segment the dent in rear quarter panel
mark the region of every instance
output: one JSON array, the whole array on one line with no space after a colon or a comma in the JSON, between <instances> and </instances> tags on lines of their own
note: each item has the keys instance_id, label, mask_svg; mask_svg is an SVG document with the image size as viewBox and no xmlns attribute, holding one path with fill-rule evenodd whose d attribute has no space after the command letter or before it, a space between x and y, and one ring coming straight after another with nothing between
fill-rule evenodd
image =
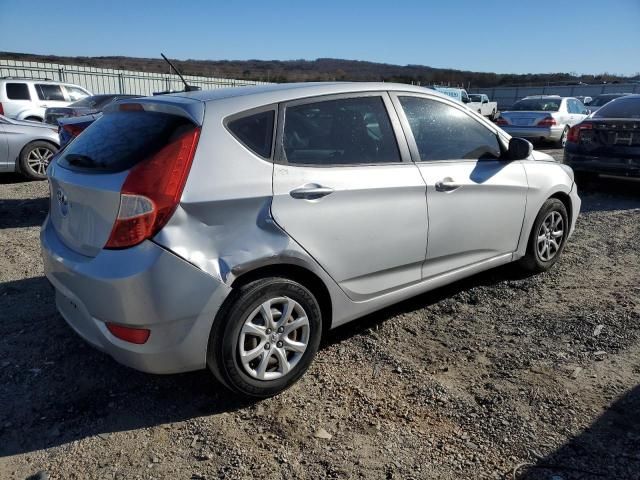
<instances>
[{"instance_id":1,"label":"dent in rear quarter panel","mask_svg":"<svg viewBox=\"0 0 640 480\"><path fill-rule=\"evenodd\" d=\"M154 238L156 242L228 285L241 275L257 268L272 264L291 264L307 268L322 279L330 293L334 309L339 310L335 305L345 301L343 293L332 280L303 249L275 224L271 216L273 163L254 154L232 137L222 124L226 116L257 106L249 103L245 105L236 98L233 105L220 101L208 103L198 146L180 204L169 222Z\"/></svg>"},{"instance_id":2,"label":"dent in rear quarter panel","mask_svg":"<svg viewBox=\"0 0 640 480\"><path fill-rule=\"evenodd\" d=\"M515 256L517 258L522 257L526 252L529 236L537 215L545 201L555 194L560 193L570 195L573 185L573 180L561 166L557 162L553 161L530 160L522 163L524 163L528 184L527 200L523 225L518 245L518 249ZM573 225L579 205L572 205L573 217L570 221Z\"/></svg>"}]
</instances>

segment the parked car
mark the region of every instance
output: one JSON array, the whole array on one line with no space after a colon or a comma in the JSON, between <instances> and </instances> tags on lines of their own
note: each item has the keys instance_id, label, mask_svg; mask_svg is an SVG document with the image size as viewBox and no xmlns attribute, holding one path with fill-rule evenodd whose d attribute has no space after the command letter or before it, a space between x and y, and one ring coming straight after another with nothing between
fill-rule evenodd
<instances>
[{"instance_id":1,"label":"parked car","mask_svg":"<svg viewBox=\"0 0 640 480\"><path fill-rule=\"evenodd\" d=\"M640 177L640 94L619 97L607 103L586 120L575 126L569 132L564 154L564 163L571 166L584 180L593 180L600 174L630 177Z\"/></svg>"},{"instance_id":2,"label":"parked car","mask_svg":"<svg viewBox=\"0 0 640 480\"><path fill-rule=\"evenodd\" d=\"M497 102L491 102L486 94L469 94L470 103L467 105L468 107L476 110L480 114L493 120L497 118L498 109L497 106Z\"/></svg>"},{"instance_id":3,"label":"parked car","mask_svg":"<svg viewBox=\"0 0 640 480\"><path fill-rule=\"evenodd\" d=\"M58 119L68 117L80 116L99 112L105 107L112 102L122 98L129 98L136 97L136 95L112 94L102 94L100 95L92 95L72 103L65 107L52 107L46 109L45 114L44 121L54 125L58 125Z\"/></svg>"},{"instance_id":4,"label":"parked car","mask_svg":"<svg viewBox=\"0 0 640 480\"><path fill-rule=\"evenodd\" d=\"M58 119L58 128L60 148L63 148L81 133L103 114L100 112L76 117L66 117Z\"/></svg>"},{"instance_id":5,"label":"parked car","mask_svg":"<svg viewBox=\"0 0 640 480\"><path fill-rule=\"evenodd\" d=\"M467 104L471 102L470 98L468 94L465 89L448 87L433 86L432 89L445 95L461 103Z\"/></svg>"},{"instance_id":6,"label":"parked car","mask_svg":"<svg viewBox=\"0 0 640 480\"><path fill-rule=\"evenodd\" d=\"M18 172L30 179L41 180L46 178L46 169L51 159L58 150L58 137L57 130L48 125L37 122L13 120L0 114L0 172Z\"/></svg>"},{"instance_id":7,"label":"parked car","mask_svg":"<svg viewBox=\"0 0 640 480\"><path fill-rule=\"evenodd\" d=\"M590 112L577 98L544 95L546 96L530 96L518 101L507 111L502 112L496 123L505 131L511 135L534 140L550 141L555 143L559 146L564 146L569 129L586 118Z\"/></svg>"},{"instance_id":8,"label":"parked car","mask_svg":"<svg viewBox=\"0 0 640 480\"><path fill-rule=\"evenodd\" d=\"M599 95L592 99L592 100L589 104L589 109L592 113L596 111L603 106L612 100L623 96L630 95L629 93L608 93Z\"/></svg>"},{"instance_id":9,"label":"parked car","mask_svg":"<svg viewBox=\"0 0 640 480\"><path fill-rule=\"evenodd\" d=\"M21 120L44 121L45 111L47 107L64 107L91 94L89 91L77 85L48 80L28 79L9 77L2 77L0 81L0 113L10 118Z\"/></svg>"},{"instance_id":10,"label":"parked car","mask_svg":"<svg viewBox=\"0 0 640 480\"><path fill-rule=\"evenodd\" d=\"M52 197L50 212L40 232L44 269L56 292L56 304L63 317L81 336L122 363L147 372L170 373L209 368L220 381L238 393L259 397L274 395L293 384L311 364L323 332L391 304L473 274L515 260L531 271L545 271L556 263L574 226L581 205L570 168L533 149L528 141L510 137L492 123L454 100L426 88L388 83L331 83L263 85L124 100L106 109L98 120L58 155L48 172Z\"/></svg>"}]
</instances>

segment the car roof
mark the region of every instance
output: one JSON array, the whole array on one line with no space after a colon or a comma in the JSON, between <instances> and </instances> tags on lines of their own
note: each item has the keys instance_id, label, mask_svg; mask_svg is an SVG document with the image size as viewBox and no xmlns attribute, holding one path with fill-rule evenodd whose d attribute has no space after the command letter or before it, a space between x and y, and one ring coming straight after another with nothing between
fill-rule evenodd
<instances>
[{"instance_id":1,"label":"car roof","mask_svg":"<svg viewBox=\"0 0 640 480\"><path fill-rule=\"evenodd\" d=\"M13 77L0 77L0 82L13 83L26 82L30 82L42 84L68 85L71 86L78 87L84 90L88 89L83 86L63 81L58 81L50 79L29 78Z\"/></svg>"},{"instance_id":2,"label":"car roof","mask_svg":"<svg viewBox=\"0 0 640 480\"><path fill-rule=\"evenodd\" d=\"M365 92L370 91L400 91L422 93L426 93L443 98L451 99L448 96L428 88L405 84L380 82L307 82L301 83L267 84L254 86L232 87L208 90L185 92L178 92L162 96L166 97L182 97L205 102L210 102L237 97L252 96L260 97L260 101L266 103L284 101L291 99L333 94Z\"/></svg>"}]
</instances>

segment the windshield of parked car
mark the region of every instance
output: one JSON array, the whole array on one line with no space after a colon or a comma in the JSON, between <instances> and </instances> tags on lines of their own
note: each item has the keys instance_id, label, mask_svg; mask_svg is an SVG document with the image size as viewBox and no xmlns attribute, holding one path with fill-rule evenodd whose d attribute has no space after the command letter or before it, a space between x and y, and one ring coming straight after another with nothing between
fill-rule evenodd
<instances>
[{"instance_id":1,"label":"windshield of parked car","mask_svg":"<svg viewBox=\"0 0 640 480\"><path fill-rule=\"evenodd\" d=\"M598 110L593 114L593 118L609 118L632 119L640 119L640 96L635 96L633 97L619 98L614 101L611 101Z\"/></svg>"},{"instance_id":2,"label":"windshield of parked car","mask_svg":"<svg viewBox=\"0 0 640 480\"><path fill-rule=\"evenodd\" d=\"M604 96L599 96L595 97L593 101L590 104L590 106L594 106L601 107L603 106L612 100L616 98L623 96L624 95L602 95Z\"/></svg>"},{"instance_id":3,"label":"windshield of parked car","mask_svg":"<svg viewBox=\"0 0 640 480\"><path fill-rule=\"evenodd\" d=\"M530 99L523 99L515 103L510 110L517 111L558 111L560 107L561 102L561 98L532 98Z\"/></svg>"}]
</instances>

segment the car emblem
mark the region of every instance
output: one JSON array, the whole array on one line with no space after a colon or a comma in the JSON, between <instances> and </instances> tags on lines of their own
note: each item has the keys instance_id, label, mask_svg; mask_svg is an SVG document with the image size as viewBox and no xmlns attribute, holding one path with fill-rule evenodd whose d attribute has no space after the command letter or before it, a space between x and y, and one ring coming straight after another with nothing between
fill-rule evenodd
<instances>
[{"instance_id":1,"label":"car emblem","mask_svg":"<svg viewBox=\"0 0 640 480\"><path fill-rule=\"evenodd\" d=\"M62 190L63 189L58 189L56 193L56 196L61 215L64 216L68 215L69 207L68 199L66 195Z\"/></svg>"}]
</instances>

